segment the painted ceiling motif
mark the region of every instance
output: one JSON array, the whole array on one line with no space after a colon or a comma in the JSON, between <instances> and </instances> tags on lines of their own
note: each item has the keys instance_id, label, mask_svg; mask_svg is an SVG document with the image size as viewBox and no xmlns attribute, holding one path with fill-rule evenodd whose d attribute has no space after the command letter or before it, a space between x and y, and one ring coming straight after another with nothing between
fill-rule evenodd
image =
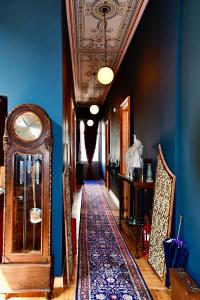
<instances>
[{"instance_id":1,"label":"painted ceiling motif","mask_svg":"<svg viewBox=\"0 0 200 300\"><path fill-rule=\"evenodd\" d=\"M75 89L75 93L77 105L86 106L93 104L101 106L108 92L110 85L106 86L99 83L96 77L98 70L105 65L105 46L104 23L103 7L106 5L108 8L106 15L106 38L107 42L106 53L106 64L113 69L114 73L116 74L141 17L149 0L66 0L67 14L72 60Z\"/></svg>"}]
</instances>

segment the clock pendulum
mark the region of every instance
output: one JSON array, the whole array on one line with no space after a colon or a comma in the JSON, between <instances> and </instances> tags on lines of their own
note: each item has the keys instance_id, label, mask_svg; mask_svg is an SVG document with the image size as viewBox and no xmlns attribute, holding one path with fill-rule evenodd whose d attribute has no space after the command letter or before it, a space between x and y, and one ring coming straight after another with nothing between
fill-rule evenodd
<instances>
[{"instance_id":1,"label":"clock pendulum","mask_svg":"<svg viewBox=\"0 0 200 300\"><path fill-rule=\"evenodd\" d=\"M32 170L32 182L33 198L33 208L31 208L30 213L30 221L32 224L36 224L40 222L41 222L42 211L41 209L36 207L36 189L35 185L36 181L36 167L37 166L33 165Z\"/></svg>"}]
</instances>

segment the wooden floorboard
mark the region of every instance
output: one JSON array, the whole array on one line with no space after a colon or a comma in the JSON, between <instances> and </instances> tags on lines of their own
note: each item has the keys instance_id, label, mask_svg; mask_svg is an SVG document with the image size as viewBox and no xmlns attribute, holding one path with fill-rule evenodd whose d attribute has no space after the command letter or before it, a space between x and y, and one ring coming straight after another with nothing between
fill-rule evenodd
<instances>
[{"instance_id":1,"label":"wooden floorboard","mask_svg":"<svg viewBox=\"0 0 200 300\"><path fill-rule=\"evenodd\" d=\"M163 286L163 284L160 280L156 275L149 265L145 256L143 256L137 259L134 256L136 251L135 249L135 245L133 241L133 238L128 227L125 222L122 222L122 227L121 232L128 247L130 252L135 259L135 260L144 279L151 293L154 300L171 300L171 294L170 290ZM108 197L108 199L109 205L116 220L117 223L118 221L119 210L117 207L110 197Z\"/></svg>"}]
</instances>

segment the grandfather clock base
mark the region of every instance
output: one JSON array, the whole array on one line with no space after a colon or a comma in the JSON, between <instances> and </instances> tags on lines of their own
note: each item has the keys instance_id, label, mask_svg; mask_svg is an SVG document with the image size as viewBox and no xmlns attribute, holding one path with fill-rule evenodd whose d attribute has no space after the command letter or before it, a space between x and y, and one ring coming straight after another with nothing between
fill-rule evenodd
<instances>
[{"instance_id":1,"label":"grandfather clock base","mask_svg":"<svg viewBox=\"0 0 200 300\"><path fill-rule=\"evenodd\" d=\"M0 269L0 294L7 294L40 293L45 293L48 299L52 291L52 284L51 267L51 263L46 263L42 264L42 263L37 264L35 263L31 264L31 263L27 264L19 263L8 263L4 264L1 264Z\"/></svg>"}]
</instances>

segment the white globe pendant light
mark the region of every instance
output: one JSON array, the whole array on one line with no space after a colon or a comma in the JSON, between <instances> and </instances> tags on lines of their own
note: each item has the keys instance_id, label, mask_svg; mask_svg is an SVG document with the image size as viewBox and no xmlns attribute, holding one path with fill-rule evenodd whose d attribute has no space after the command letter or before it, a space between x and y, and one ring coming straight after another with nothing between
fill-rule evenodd
<instances>
[{"instance_id":1,"label":"white globe pendant light","mask_svg":"<svg viewBox=\"0 0 200 300\"><path fill-rule=\"evenodd\" d=\"M99 82L105 85L106 85L111 83L114 77L114 75L113 71L110 67L104 66L106 67L102 67L98 72L97 77Z\"/></svg>"},{"instance_id":2,"label":"white globe pendant light","mask_svg":"<svg viewBox=\"0 0 200 300\"><path fill-rule=\"evenodd\" d=\"M90 109L91 114L95 114L94 115L98 113L99 111L99 107L96 105L92 105L91 104Z\"/></svg>"},{"instance_id":3,"label":"white globe pendant light","mask_svg":"<svg viewBox=\"0 0 200 300\"><path fill-rule=\"evenodd\" d=\"M108 66L107 67L106 60L106 51L107 47L106 30L106 14L110 9L110 7L104 1L104 6L101 7L101 10L103 14L104 20L104 33L105 51L105 63L104 67L100 68L97 74L97 78L100 83L106 85L111 83L114 77L114 73L112 69Z\"/></svg>"},{"instance_id":4,"label":"white globe pendant light","mask_svg":"<svg viewBox=\"0 0 200 300\"><path fill-rule=\"evenodd\" d=\"M92 125L93 127L94 121L92 120L88 120L87 123L87 125L91 127Z\"/></svg>"}]
</instances>

